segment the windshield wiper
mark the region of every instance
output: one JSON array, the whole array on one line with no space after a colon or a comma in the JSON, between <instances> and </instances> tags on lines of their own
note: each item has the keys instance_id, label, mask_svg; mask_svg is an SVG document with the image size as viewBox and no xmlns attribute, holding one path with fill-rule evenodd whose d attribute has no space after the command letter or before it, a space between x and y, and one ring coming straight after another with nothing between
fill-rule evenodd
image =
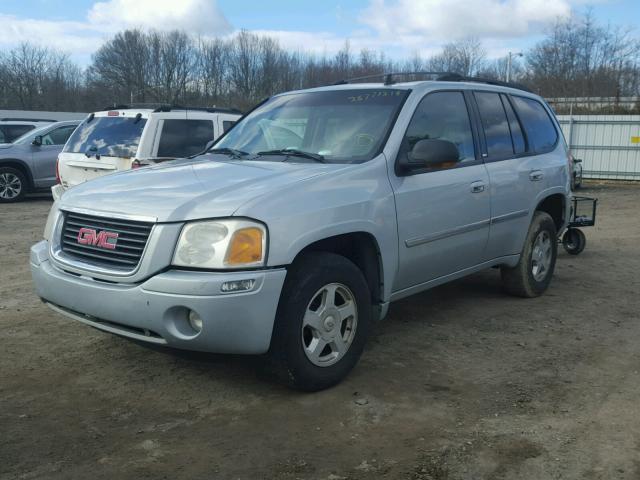
<instances>
[{"instance_id":1,"label":"windshield wiper","mask_svg":"<svg viewBox=\"0 0 640 480\"><path fill-rule=\"evenodd\" d=\"M249 153L241 150L229 148L217 148L215 149L207 150L203 153L223 154L231 156L234 158L240 158L250 154ZM202 154L197 154L200 155Z\"/></svg>"},{"instance_id":2,"label":"windshield wiper","mask_svg":"<svg viewBox=\"0 0 640 480\"><path fill-rule=\"evenodd\" d=\"M255 155L259 156L274 155L279 155L294 156L311 159L320 163L326 163L324 156L317 154L296 149L288 148L284 149L279 149L259 152Z\"/></svg>"},{"instance_id":3,"label":"windshield wiper","mask_svg":"<svg viewBox=\"0 0 640 480\"><path fill-rule=\"evenodd\" d=\"M204 155L208 153L229 155L231 157L235 159L239 159L245 156L250 154L244 151L230 148L224 148L210 149L205 147L205 149L201 152L191 155L185 158L191 159L195 158L199 156Z\"/></svg>"}]
</instances>

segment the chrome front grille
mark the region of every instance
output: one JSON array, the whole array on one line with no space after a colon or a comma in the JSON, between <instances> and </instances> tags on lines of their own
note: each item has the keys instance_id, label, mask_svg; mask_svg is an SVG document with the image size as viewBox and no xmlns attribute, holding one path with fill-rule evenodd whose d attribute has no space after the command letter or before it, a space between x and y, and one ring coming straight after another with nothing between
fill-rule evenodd
<instances>
[{"instance_id":1,"label":"chrome front grille","mask_svg":"<svg viewBox=\"0 0 640 480\"><path fill-rule=\"evenodd\" d=\"M64 220L60 242L60 248L65 255L73 259L111 269L131 271L138 266L147 243L153 223L123 219L114 219L69 211L64 213Z\"/></svg>"}]
</instances>

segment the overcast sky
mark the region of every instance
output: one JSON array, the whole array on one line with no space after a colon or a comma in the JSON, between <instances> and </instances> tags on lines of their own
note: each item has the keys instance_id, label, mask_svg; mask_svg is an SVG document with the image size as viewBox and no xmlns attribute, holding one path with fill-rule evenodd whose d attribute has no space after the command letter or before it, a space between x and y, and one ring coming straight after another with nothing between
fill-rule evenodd
<instances>
[{"instance_id":1,"label":"overcast sky","mask_svg":"<svg viewBox=\"0 0 640 480\"><path fill-rule=\"evenodd\" d=\"M473 35L482 38L490 57L503 56L506 52L525 49L536 42L547 27L558 18L567 17L573 12L583 12L590 5L598 21L626 26L637 24L640 17L640 0L499 0L313 0L284 0L278 1L232 0L0 0L0 24L3 30L0 40L0 50L10 47L21 41L30 41L57 48L71 54L73 59L83 64L88 63L93 52L116 31L126 28L137 27L165 30L178 28L204 36L228 36L241 29L277 36L285 48L333 54L349 39L355 52L364 47L379 50L394 58L410 57L415 51L426 57L435 52L446 42Z\"/></svg>"}]
</instances>

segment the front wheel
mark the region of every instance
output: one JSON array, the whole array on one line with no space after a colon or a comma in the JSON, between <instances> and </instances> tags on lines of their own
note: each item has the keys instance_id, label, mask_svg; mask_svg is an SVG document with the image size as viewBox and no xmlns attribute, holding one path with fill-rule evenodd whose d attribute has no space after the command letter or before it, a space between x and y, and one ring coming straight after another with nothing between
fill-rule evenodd
<instances>
[{"instance_id":1,"label":"front wheel","mask_svg":"<svg viewBox=\"0 0 640 480\"><path fill-rule=\"evenodd\" d=\"M548 287L552 277L555 266L557 254L557 236L555 224L551 216L544 212L536 211L528 231L523 250L518 263L515 267L501 267L501 273L503 285L506 291L512 295L530 298L541 295Z\"/></svg>"},{"instance_id":2,"label":"front wheel","mask_svg":"<svg viewBox=\"0 0 640 480\"><path fill-rule=\"evenodd\" d=\"M24 174L15 168L7 167L0 167L0 203L7 203L20 201L26 193L27 187L27 183Z\"/></svg>"},{"instance_id":3,"label":"front wheel","mask_svg":"<svg viewBox=\"0 0 640 480\"><path fill-rule=\"evenodd\" d=\"M370 330L372 315L371 298L367 284L360 269L346 258L336 254L321 252L311 252L295 262L290 268L282 292L268 357L270 370L283 382L294 388L306 391L318 391L336 384L344 378L356 364L362 352Z\"/></svg>"}]
</instances>

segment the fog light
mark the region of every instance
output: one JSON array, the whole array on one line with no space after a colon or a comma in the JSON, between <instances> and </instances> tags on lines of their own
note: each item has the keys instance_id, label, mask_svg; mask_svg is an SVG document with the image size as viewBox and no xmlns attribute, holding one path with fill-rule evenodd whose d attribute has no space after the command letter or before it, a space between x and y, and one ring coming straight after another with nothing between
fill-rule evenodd
<instances>
[{"instance_id":1,"label":"fog light","mask_svg":"<svg viewBox=\"0 0 640 480\"><path fill-rule=\"evenodd\" d=\"M188 320L190 325L193 329L194 330L199 333L202 329L203 325L203 322L201 318L198 314L198 313L192 310L190 310L188 316Z\"/></svg>"},{"instance_id":2,"label":"fog light","mask_svg":"<svg viewBox=\"0 0 640 480\"><path fill-rule=\"evenodd\" d=\"M255 283L255 279L243 279L245 280L240 280L224 282L221 287L221 291L227 293L233 292L246 291L250 290L254 287Z\"/></svg>"}]
</instances>

